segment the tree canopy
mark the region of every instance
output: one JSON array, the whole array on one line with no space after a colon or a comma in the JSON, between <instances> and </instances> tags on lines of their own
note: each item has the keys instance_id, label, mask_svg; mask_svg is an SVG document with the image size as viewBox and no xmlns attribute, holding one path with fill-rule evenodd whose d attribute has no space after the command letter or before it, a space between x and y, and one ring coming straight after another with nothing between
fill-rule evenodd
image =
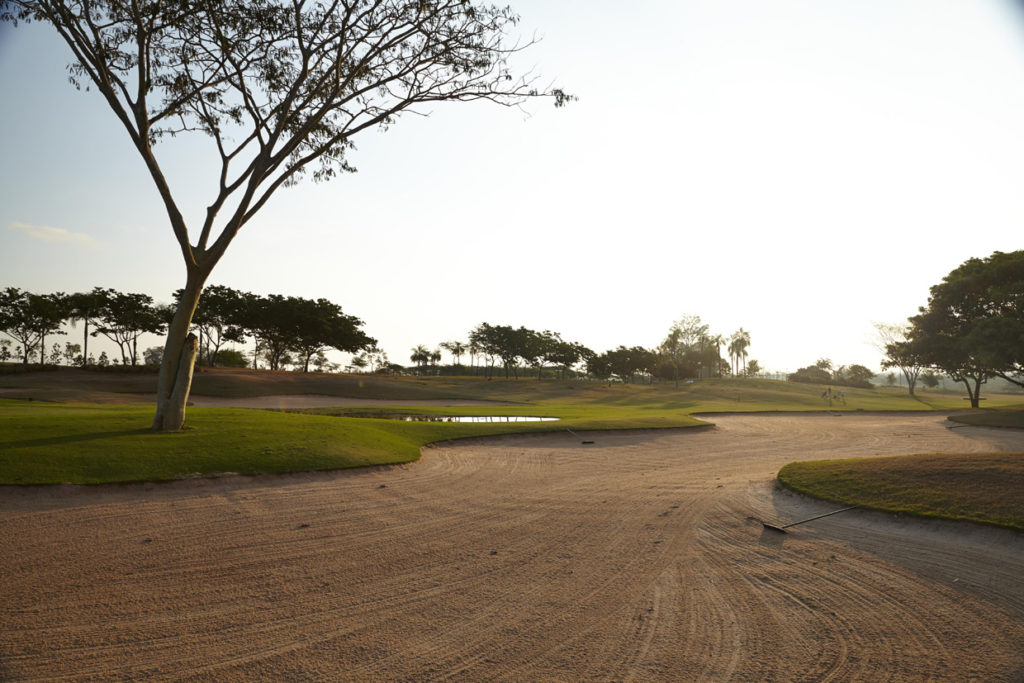
<instances>
[{"instance_id":1,"label":"tree canopy","mask_svg":"<svg viewBox=\"0 0 1024 683\"><path fill-rule=\"evenodd\" d=\"M996 252L987 258L971 258L952 271L939 283L931 287L928 302L910 322L909 340L924 365L943 371L966 388L972 407L979 407L981 386L989 379L997 376L1024 387L1024 250L1009 253Z\"/></svg>"},{"instance_id":2,"label":"tree canopy","mask_svg":"<svg viewBox=\"0 0 1024 683\"><path fill-rule=\"evenodd\" d=\"M907 380L908 392L913 397L918 378L924 368L924 362L915 344L909 336L910 330L905 326L876 323L875 327L880 341L879 348L885 355L881 365L882 369L898 368Z\"/></svg>"},{"instance_id":3,"label":"tree canopy","mask_svg":"<svg viewBox=\"0 0 1024 683\"><path fill-rule=\"evenodd\" d=\"M23 363L28 365L30 354L38 348L40 353L40 363L45 363L45 336L52 334L64 334L59 330L66 316L67 306L63 293L40 295L7 286L0 294L0 330L21 344Z\"/></svg>"}]
</instances>

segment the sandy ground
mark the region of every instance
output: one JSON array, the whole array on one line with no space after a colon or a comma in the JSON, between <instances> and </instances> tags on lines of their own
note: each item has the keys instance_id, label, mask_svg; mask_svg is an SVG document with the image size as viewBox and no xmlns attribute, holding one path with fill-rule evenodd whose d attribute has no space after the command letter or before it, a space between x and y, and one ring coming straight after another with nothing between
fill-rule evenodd
<instances>
[{"instance_id":1,"label":"sandy ground","mask_svg":"<svg viewBox=\"0 0 1024 683\"><path fill-rule=\"evenodd\" d=\"M0 680L43 678L165 680L327 680L1024 681L1024 536L969 525L921 522L856 511L799 526L784 536L767 531L751 516L781 522L801 519L831 507L772 490L777 468L791 460L939 451L1024 450L1024 433L971 427L951 429L941 416L719 416L716 429L587 434L590 446L566 433L507 437L432 447L412 465L326 474L183 481L165 485L0 489L0 577Z\"/></svg>"}]
</instances>

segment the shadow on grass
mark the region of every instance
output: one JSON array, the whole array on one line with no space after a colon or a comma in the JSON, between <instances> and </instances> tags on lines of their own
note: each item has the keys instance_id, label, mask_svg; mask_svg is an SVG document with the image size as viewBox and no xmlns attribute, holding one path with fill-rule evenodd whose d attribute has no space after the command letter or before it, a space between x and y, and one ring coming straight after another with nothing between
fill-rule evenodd
<instances>
[{"instance_id":1,"label":"shadow on grass","mask_svg":"<svg viewBox=\"0 0 1024 683\"><path fill-rule=\"evenodd\" d=\"M148 429L128 430L100 432L60 436L46 438L17 441L0 442L0 449L9 448L20 448L42 446L65 445L97 440L130 436L136 436L148 434L158 434Z\"/></svg>"}]
</instances>

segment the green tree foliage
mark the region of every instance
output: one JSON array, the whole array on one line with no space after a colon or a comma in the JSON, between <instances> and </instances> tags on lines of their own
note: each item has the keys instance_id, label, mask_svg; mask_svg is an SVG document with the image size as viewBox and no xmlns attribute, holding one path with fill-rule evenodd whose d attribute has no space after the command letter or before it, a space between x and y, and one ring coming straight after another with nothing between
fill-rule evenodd
<instances>
[{"instance_id":1,"label":"green tree foliage","mask_svg":"<svg viewBox=\"0 0 1024 683\"><path fill-rule=\"evenodd\" d=\"M79 320L83 323L82 365L86 364L88 360L88 340L91 335L89 331L90 324L95 328L110 298L114 294L113 290L98 287L94 287L92 291L75 293L68 295L69 316L72 326Z\"/></svg>"},{"instance_id":2,"label":"green tree foliage","mask_svg":"<svg viewBox=\"0 0 1024 683\"><path fill-rule=\"evenodd\" d=\"M599 356L594 357L588 361L588 371L595 376L602 379L613 376L625 383L633 383L637 375L641 373L652 375L657 367L659 360L659 355L654 351L637 346L631 347L620 346L615 349L607 351Z\"/></svg>"},{"instance_id":3,"label":"green tree foliage","mask_svg":"<svg viewBox=\"0 0 1024 683\"><path fill-rule=\"evenodd\" d=\"M32 353L39 348L40 364L45 364L45 337L52 334L64 334L60 329L68 314L65 295L59 294L40 295L7 286L0 294L0 330L20 344L23 364L28 364Z\"/></svg>"},{"instance_id":4,"label":"green tree foliage","mask_svg":"<svg viewBox=\"0 0 1024 683\"><path fill-rule=\"evenodd\" d=\"M410 357L411 361L416 364L419 373L422 374L424 369L429 362L431 353L427 346L420 344L413 348Z\"/></svg>"},{"instance_id":5,"label":"green tree foliage","mask_svg":"<svg viewBox=\"0 0 1024 683\"><path fill-rule=\"evenodd\" d=\"M787 380L793 382L817 384L830 384L832 380L831 372L816 365L801 368L787 376Z\"/></svg>"},{"instance_id":6,"label":"green tree foliage","mask_svg":"<svg viewBox=\"0 0 1024 683\"><path fill-rule=\"evenodd\" d=\"M248 365L248 361L243 352L236 349L226 348L219 350L216 354L215 365L222 367L241 368L246 368Z\"/></svg>"},{"instance_id":7,"label":"green tree foliage","mask_svg":"<svg viewBox=\"0 0 1024 683\"><path fill-rule=\"evenodd\" d=\"M161 310L155 306L152 297L146 294L132 293L110 292L103 304L94 334L101 334L118 345L123 365L137 365L139 359L137 346L139 338L145 333L160 334L165 331L165 317Z\"/></svg>"},{"instance_id":8,"label":"green tree foliage","mask_svg":"<svg viewBox=\"0 0 1024 683\"><path fill-rule=\"evenodd\" d=\"M321 357L329 347L342 352L356 352L376 343L360 329L364 322L358 318L345 314L340 306L323 298L312 300L288 297L292 305L290 313L292 317L291 322L296 333L290 348L298 354L302 362L304 372L308 372L311 359ZM322 370L330 365L325 360L318 363L318 367Z\"/></svg>"},{"instance_id":9,"label":"green tree foliage","mask_svg":"<svg viewBox=\"0 0 1024 683\"><path fill-rule=\"evenodd\" d=\"M447 350L453 357L453 364L456 366L460 365L461 356L465 354L467 349L465 344L459 341L446 341L439 344L440 348Z\"/></svg>"},{"instance_id":10,"label":"green tree foliage","mask_svg":"<svg viewBox=\"0 0 1024 683\"><path fill-rule=\"evenodd\" d=\"M325 299L312 300L275 294L263 297L249 293L236 293L232 298L231 317L224 319L225 326L237 328L239 338L243 333L255 338L257 342L256 355L265 358L271 370L278 370L289 364L290 354L296 354L292 361L308 372L312 360L329 348L345 352L355 352L376 343L360 329L363 323L360 319L344 314L341 307Z\"/></svg>"},{"instance_id":11,"label":"green tree foliage","mask_svg":"<svg viewBox=\"0 0 1024 683\"><path fill-rule=\"evenodd\" d=\"M873 386L869 380L873 377L875 373L863 365L856 364L840 366L833 374L833 383L840 385L863 388L870 388Z\"/></svg>"},{"instance_id":12,"label":"green tree foliage","mask_svg":"<svg viewBox=\"0 0 1024 683\"><path fill-rule=\"evenodd\" d=\"M142 358L144 366L159 366L162 360L163 351L163 347L159 346L153 346L144 350Z\"/></svg>"},{"instance_id":13,"label":"green tree foliage","mask_svg":"<svg viewBox=\"0 0 1024 683\"><path fill-rule=\"evenodd\" d=\"M914 395L917 381L924 367L924 362L909 335L910 329L904 326L876 323L875 327L880 341L879 347L885 354L881 367L885 370L893 368L898 368L906 379L909 394Z\"/></svg>"},{"instance_id":14,"label":"green tree foliage","mask_svg":"<svg viewBox=\"0 0 1024 683\"><path fill-rule=\"evenodd\" d=\"M207 286L203 291L192 319L192 329L198 333L200 351L196 362L204 362L208 365L216 365L218 354L223 344L227 342L241 343L244 339L244 331L239 323L242 295L239 291L220 285ZM180 289L174 292L174 300L180 303L185 290Z\"/></svg>"},{"instance_id":15,"label":"green tree foliage","mask_svg":"<svg viewBox=\"0 0 1024 683\"><path fill-rule=\"evenodd\" d=\"M377 372L389 365L387 354L379 348L375 341L370 344L352 359L352 366L361 372L365 368L372 373Z\"/></svg>"},{"instance_id":16,"label":"green tree foliage","mask_svg":"<svg viewBox=\"0 0 1024 683\"><path fill-rule=\"evenodd\" d=\"M546 331L537 336L541 345L541 367L552 365L556 367L560 379L566 379L570 370L595 354L590 349L580 343L565 341L560 334L555 332Z\"/></svg>"},{"instance_id":17,"label":"green tree foliage","mask_svg":"<svg viewBox=\"0 0 1024 683\"><path fill-rule=\"evenodd\" d=\"M728 350L733 366L733 376L739 376L744 373L746 364L747 350L751 342L750 332L740 328L730 338Z\"/></svg>"},{"instance_id":18,"label":"green tree foliage","mask_svg":"<svg viewBox=\"0 0 1024 683\"><path fill-rule=\"evenodd\" d=\"M795 372L789 374L787 381L817 384L831 384L864 388L869 388L873 385L868 381L874 376L874 372L864 366L858 364L846 365L835 367L833 362L829 358L818 359L813 365L799 369Z\"/></svg>"},{"instance_id":19,"label":"green tree foliage","mask_svg":"<svg viewBox=\"0 0 1024 683\"><path fill-rule=\"evenodd\" d=\"M680 377L699 377L706 366L717 374L720 338L712 338L709 334L709 327L701 321L700 317L695 315L685 315L670 328L669 333L658 348L662 368L668 368L669 374L663 369L658 374L674 380L677 387Z\"/></svg>"},{"instance_id":20,"label":"green tree foliage","mask_svg":"<svg viewBox=\"0 0 1024 683\"><path fill-rule=\"evenodd\" d=\"M1019 386L1024 386L1024 250L1008 253L996 252L986 259L971 258L952 271L938 284L931 288L928 303L910 320L911 328L908 336L923 364L943 372L965 387L972 407L979 407L981 386L996 375Z\"/></svg>"},{"instance_id":21,"label":"green tree foliage","mask_svg":"<svg viewBox=\"0 0 1024 683\"><path fill-rule=\"evenodd\" d=\"M84 365L84 359L82 353L82 346L79 344L69 342L65 342L63 354L64 359L67 365Z\"/></svg>"},{"instance_id":22,"label":"green tree foliage","mask_svg":"<svg viewBox=\"0 0 1024 683\"><path fill-rule=\"evenodd\" d=\"M518 377L518 359L525 358L529 355L526 328L521 327L517 329L510 326L500 325L493 326L487 323L480 323L470 334L470 339L481 351L488 358L497 358L502 361L506 378L513 376ZM490 377L494 366L489 363L487 376Z\"/></svg>"},{"instance_id":23,"label":"green tree foliage","mask_svg":"<svg viewBox=\"0 0 1024 683\"><path fill-rule=\"evenodd\" d=\"M45 365L46 337L51 334L62 335L66 334L61 328L68 315L68 306L66 294L60 293L41 295L27 293L28 310L34 321L39 338L40 354L40 365ZM59 351L55 360L51 352L50 363L59 364L60 355Z\"/></svg>"},{"instance_id":24,"label":"green tree foliage","mask_svg":"<svg viewBox=\"0 0 1024 683\"><path fill-rule=\"evenodd\" d=\"M677 386L680 378L701 378L719 376L723 373L721 355L722 335L709 335L709 328L697 315L685 315L670 328L669 333L657 349L659 361L656 373L660 378L673 380Z\"/></svg>"},{"instance_id":25,"label":"green tree foliage","mask_svg":"<svg viewBox=\"0 0 1024 683\"><path fill-rule=\"evenodd\" d=\"M488 377L492 376L495 359L501 361L507 378L517 377L520 363L536 368L538 378L542 377L545 367L556 366L558 376L565 378L570 370L579 363L594 353L581 344L564 340L559 333L550 331L539 332L521 326L517 328L505 325L493 325L482 323L470 332L467 349L475 356L481 355L487 360L486 373Z\"/></svg>"},{"instance_id":26,"label":"green tree foliage","mask_svg":"<svg viewBox=\"0 0 1024 683\"><path fill-rule=\"evenodd\" d=\"M289 323L290 313L287 297L275 294L264 297L247 293L240 306L239 322L247 334L257 340L254 364L258 357L265 358L271 371L282 369L286 355L294 338L294 331Z\"/></svg>"}]
</instances>

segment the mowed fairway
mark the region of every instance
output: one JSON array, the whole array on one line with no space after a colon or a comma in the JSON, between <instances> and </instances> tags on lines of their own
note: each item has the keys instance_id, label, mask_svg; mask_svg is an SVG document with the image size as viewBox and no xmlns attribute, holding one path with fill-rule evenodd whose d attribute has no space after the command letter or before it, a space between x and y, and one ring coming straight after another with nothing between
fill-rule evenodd
<instances>
[{"instance_id":1,"label":"mowed fairway","mask_svg":"<svg viewBox=\"0 0 1024 683\"><path fill-rule=\"evenodd\" d=\"M0 678L275 680L833 680L1020 681L1024 676L1024 538L1012 532L960 524L925 522L854 511L794 528L788 536L766 531L753 517L781 523L801 519L833 507L773 489L777 469L794 460L942 452L1022 451L1024 433L978 427L949 428L941 415L716 415L717 428L584 434L592 446L566 433L496 437L426 448L419 462L396 467L313 474L190 480L164 484L0 489L3 595L0 605Z\"/></svg>"}]
</instances>

